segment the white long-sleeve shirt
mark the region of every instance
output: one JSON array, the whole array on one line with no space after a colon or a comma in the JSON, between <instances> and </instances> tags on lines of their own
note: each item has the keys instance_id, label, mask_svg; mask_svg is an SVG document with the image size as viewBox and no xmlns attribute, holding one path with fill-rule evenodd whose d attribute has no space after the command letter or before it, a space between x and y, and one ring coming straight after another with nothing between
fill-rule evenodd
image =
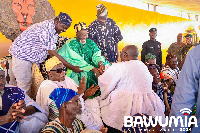
<instances>
[{"instance_id":1,"label":"white long-sleeve shirt","mask_svg":"<svg viewBox=\"0 0 200 133\"><path fill-rule=\"evenodd\" d=\"M98 83L100 87L101 91L101 96L98 98L99 100L101 110L101 114L103 121L106 125L110 126L119 130L121 130L124 122L124 116L132 116L137 113L144 113L153 116L162 116L164 119L164 104L157 95L157 94L153 92L152 87L153 78L145 64L140 61L136 60L132 60L124 62L115 63L105 71L105 73L98 78Z\"/></svg>"}]
</instances>

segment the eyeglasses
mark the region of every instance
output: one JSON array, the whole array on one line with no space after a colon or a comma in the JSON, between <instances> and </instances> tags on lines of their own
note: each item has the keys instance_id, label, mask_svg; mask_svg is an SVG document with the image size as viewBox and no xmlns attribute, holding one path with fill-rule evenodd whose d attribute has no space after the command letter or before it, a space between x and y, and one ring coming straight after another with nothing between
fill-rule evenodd
<instances>
[{"instance_id":1,"label":"eyeglasses","mask_svg":"<svg viewBox=\"0 0 200 133\"><path fill-rule=\"evenodd\" d=\"M64 68L60 68L55 70L49 70L52 71L56 71L57 73L61 73L62 71L66 71L68 69L66 67L62 67Z\"/></svg>"},{"instance_id":2,"label":"eyeglasses","mask_svg":"<svg viewBox=\"0 0 200 133\"><path fill-rule=\"evenodd\" d=\"M71 102L76 102L77 104L77 106L81 104L81 102L78 98L78 100L72 101L67 101L69 102L73 103Z\"/></svg>"}]
</instances>

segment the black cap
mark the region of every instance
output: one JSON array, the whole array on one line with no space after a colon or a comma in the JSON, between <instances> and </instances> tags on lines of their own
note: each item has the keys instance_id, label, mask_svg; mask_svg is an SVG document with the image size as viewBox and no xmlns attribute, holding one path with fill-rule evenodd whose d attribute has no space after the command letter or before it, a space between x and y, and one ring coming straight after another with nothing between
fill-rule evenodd
<instances>
[{"instance_id":1,"label":"black cap","mask_svg":"<svg viewBox=\"0 0 200 133\"><path fill-rule=\"evenodd\" d=\"M149 32L156 31L158 30L155 28L151 28L149 31Z\"/></svg>"}]
</instances>

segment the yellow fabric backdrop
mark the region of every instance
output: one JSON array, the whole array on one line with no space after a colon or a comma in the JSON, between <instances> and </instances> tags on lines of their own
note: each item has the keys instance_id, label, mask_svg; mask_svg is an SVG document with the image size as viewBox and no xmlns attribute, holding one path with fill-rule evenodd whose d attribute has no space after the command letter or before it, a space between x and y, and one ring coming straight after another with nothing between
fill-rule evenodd
<instances>
[{"instance_id":1,"label":"yellow fabric backdrop","mask_svg":"<svg viewBox=\"0 0 200 133\"><path fill-rule=\"evenodd\" d=\"M69 14L72 18L72 26L68 29L66 33L62 33L61 35L71 38L75 37L74 24L80 22L84 22L88 25L96 19L96 5L103 4L107 7L108 11L108 17L114 19L117 24L120 28L124 38L119 44L119 50L121 50L124 46L129 44L136 45L141 51L142 44L149 39L149 34L148 30L152 27L158 28L158 33L157 40L162 43L163 59L163 63L165 62L166 52L167 49L171 43L176 41L176 35L181 32L184 33L188 26L192 25L196 28L198 24L194 21L172 16L160 14L156 12L147 11L135 8L107 2L99 0L49 0L52 6L55 10L55 14L57 15L61 12L65 12ZM10 42L0 35L0 47L3 43ZM199 26L197 30L199 31Z\"/></svg>"}]
</instances>

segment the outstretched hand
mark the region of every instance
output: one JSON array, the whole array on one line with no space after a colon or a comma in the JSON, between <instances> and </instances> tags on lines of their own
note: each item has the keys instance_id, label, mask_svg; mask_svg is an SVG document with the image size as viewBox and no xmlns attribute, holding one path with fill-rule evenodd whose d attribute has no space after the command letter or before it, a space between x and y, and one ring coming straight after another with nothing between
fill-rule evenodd
<instances>
[{"instance_id":1,"label":"outstretched hand","mask_svg":"<svg viewBox=\"0 0 200 133\"><path fill-rule=\"evenodd\" d=\"M77 93L80 95L85 92L86 88L85 76L80 80L79 85L79 87L77 87L78 91Z\"/></svg>"},{"instance_id":2,"label":"outstretched hand","mask_svg":"<svg viewBox=\"0 0 200 133\"><path fill-rule=\"evenodd\" d=\"M94 95L99 88L98 84L97 86L94 86L94 84L89 88L87 89L83 97L84 101L85 100L89 97Z\"/></svg>"},{"instance_id":3,"label":"outstretched hand","mask_svg":"<svg viewBox=\"0 0 200 133\"><path fill-rule=\"evenodd\" d=\"M84 71L79 69L81 68L78 66L73 66L72 71L75 71L73 72L78 73L82 72Z\"/></svg>"}]
</instances>

